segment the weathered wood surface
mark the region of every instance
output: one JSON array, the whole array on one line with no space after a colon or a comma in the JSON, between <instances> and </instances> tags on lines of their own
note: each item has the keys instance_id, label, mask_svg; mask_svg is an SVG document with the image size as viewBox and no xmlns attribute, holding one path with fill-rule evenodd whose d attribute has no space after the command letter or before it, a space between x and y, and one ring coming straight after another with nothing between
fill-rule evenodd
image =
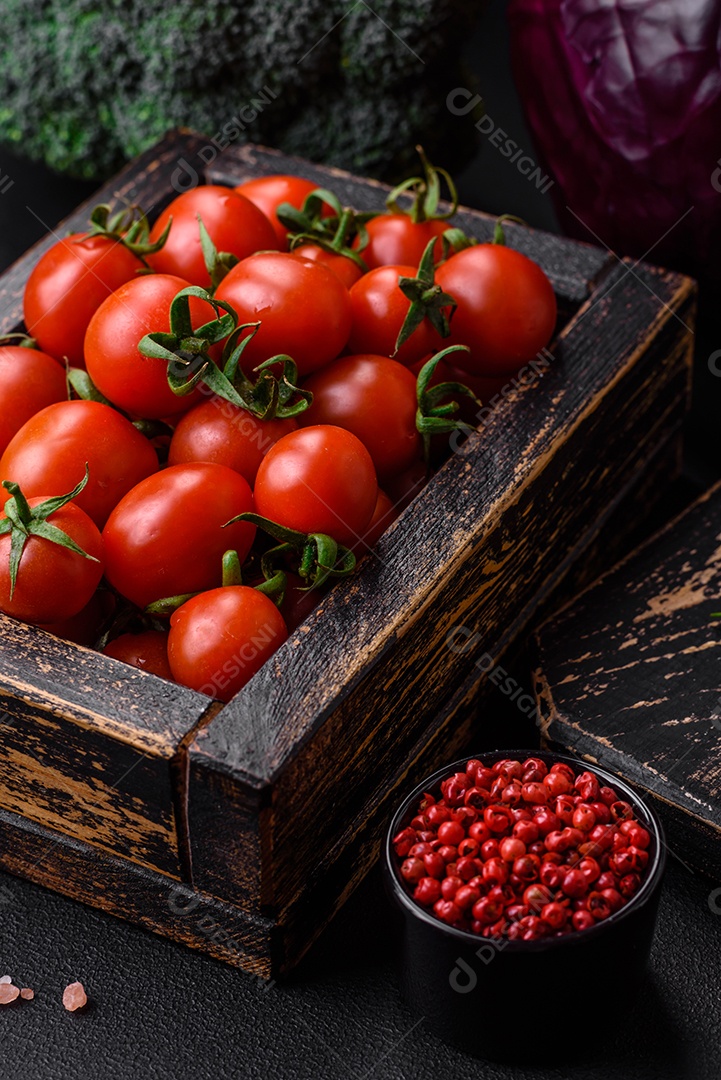
<instances>
[{"instance_id":1,"label":"weathered wood surface","mask_svg":"<svg viewBox=\"0 0 721 1080\"><path fill-rule=\"evenodd\" d=\"M710 616L721 609L721 486L716 487L674 522L598 582L541 629L538 635L537 693L547 739L606 766L655 797L668 828L670 845L682 858L717 876L721 870L721 624Z\"/></svg>"},{"instance_id":2,"label":"weathered wood surface","mask_svg":"<svg viewBox=\"0 0 721 1080\"><path fill-rule=\"evenodd\" d=\"M259 902L279 913L301 893L316 851L336 843L345 826L408 761L414 744L433 733L450 692L468 677L473 658L451 654L443 643L454 624L463 623L480 636L484 650L496 656L520 633L597 531L595 522L617 504L624 486L682 419L687 388L693 291L687 279L642 267L643 286L619 266L605 279L606 296L590 303L563 332L552 350L557 358L540 382L523 388L496 409L464 455L454 455L377 546L377 556L355 579L341 584L254 679L196 738L190 748L189 817L194 883L249 908ZM236 783L237 814L218 815L222 804L227 808L228 778ZM229 877L225 852L232 843L235 864L254 871ZM261 810L249 832L245 810L251 798ZM253 875L260 869L260 894Z\"/></svg>"},{"instance_id":3,"label":"weathered wood surface","mask_svg":"<svg viewBox=\"0 0 721 1080\"><path fill-rule=\"evenodd\" d=\"M17 815L0 810L0 867L8 872L35 882L71 898L133 923L265 979L269 978L275 962L277 930L268 920L241 912L213 898L201 895L185 885L123 859L104 854L94 847L37 825Z\"/></svg>"},{"instance_id":4,"label":"weathered wood surface","mask_svg":"<svg viewBox=\"0 0 721 1080\"><path fill-rule=\"evenodd\" d=\"M209 709L209 699L87 649L60 640L42 631L0 615L0 807L178 878L183 871L178 841L176 797L171 772L181 744Z\"/></svg>"}]
</instances>

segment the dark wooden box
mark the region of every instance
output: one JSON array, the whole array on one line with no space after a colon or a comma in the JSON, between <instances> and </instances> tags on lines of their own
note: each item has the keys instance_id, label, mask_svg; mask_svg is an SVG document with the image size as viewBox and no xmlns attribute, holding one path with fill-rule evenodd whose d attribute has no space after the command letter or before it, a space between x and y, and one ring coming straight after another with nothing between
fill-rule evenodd
<instances>
[{"instance_id":1,"label":"dark wooden box","mask_svg":"<svg viewBox=\"0 0 721 1080\"><path fill-rule=\"evenodd\" d=\"M671 854L718 878L721 870L721 621L711 617L721 610L721 488L720 484L543 626L537 636L536 690L545 739L616 772L654 800L665 825Z\"/></svg>"},{"instance_id":2,"label":"dark wooden box","mask_svg":"<svg viewBox=\"0 0 721 1080\"><path fill-rule=\"evenodd\" d=\"M688 399L694 283L674 273L624 261L600 249L511 225L507 242L537 259L553 282L559 303L559 331L548 352L518 375L484 411L478 433L450 459L386 534L352 579L340 583L249 685L227 707L4 618L0 651L0 865L207 951L265 977L291 968L374 861L381 833L403 788L456 752L469 739L483 675L478 652L500 658L572 571L574 583L606 564L660 484L678 465L681 427ZM91 201L136 200L155 214L197 175L202 182L237 183L250 176L293 171L336 189L343 200L362 208L382 206L385 187L253 146L229 147L206 168L206 139L175 132L120 173ZM7 333L20 325L22 288L33 264L55 236L36 245L0 279L0 330ZM482 240L490 238L494 221L487 215L463 209L459 223ZM451 648L458 634L479 634L481 650ZM57 230L82 229L89 209L84 205Z\"/></svg>"}]
</instances>

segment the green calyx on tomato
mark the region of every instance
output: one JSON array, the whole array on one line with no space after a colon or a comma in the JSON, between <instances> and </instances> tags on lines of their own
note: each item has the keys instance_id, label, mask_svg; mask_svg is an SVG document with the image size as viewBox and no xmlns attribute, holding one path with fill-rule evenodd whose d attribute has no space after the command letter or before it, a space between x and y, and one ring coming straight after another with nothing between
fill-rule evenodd
<instances>
[{"instance_id":1,"label":"green calyx on tomato","mask_svg":"<svg viewBox=\"0 0 721 1080\"><path fill-rule=\"evenodd\" d=\"M10 559L10 599L13 595L21 559L26 542L32 536L40 538L72 551L93 562L100 561L85 551L69 536L56 526L46 521L50 516L70 502L85 489L88 480L89 470L86 463L85 476L68 494L47 499L31 508L17 483L7 480L3 482L3 486L11 495L4 507L5 518L0 523L0 536L10 534L11 538Z\"/></svg>"},{"instance_id":2,"label":"green calyx on tomato","mask_svg":"<svg viewBox=\"0 0 721 1080\"><path fill-rule=\"evenodd\" d=\"M201 248L206 269L210 278L212 291L214 291L230 270L240 261L237 256L229 252L218 252L203 222L200 214L196 214L199 228Z\"/></svg>"},{"instance_id":3,"label":"green calyx on tomato","mask_svg":"<svg viewBox=\"0 0 721 1080\"><path fill-rule=\"evenodd\" d=\"M38 341L26 333L20 332L0 336L0 347L8 345L12 345L18 347L38 350Z\"/></svg>"},{"instance_id":4,"label":"green calyx on tomato","mask_svg":"<svg viewBox=\"0 0 721 1080\"><path fill-rule=\"evenodd\" d=\"M471 425L455 417L460 405L454 400L446 400L452 395L460 394L469 398L480 407L481 402L470 388L464 384L456 381L448 381L429 387L430 382L438 364L452 354L460 351L469 352L468 346L454 345L439 352L429 359L420 370L417 379L417 403L416 426L423 439L424 459L427 463L429 459L431 436L459 431L469 434L474 430Z\"/></svg>"},{"instance_id":5,"label":"green calyx on tomato","mask_svg":"<svg viewBox=\"0 0 721 1080\"><path fill-rule=\"evenodd\" d=\"M298 386L298 369L293 359L288 354L279 354L264 361L253 370L260 372L255 383L246 375L239 364L244 349L257 332L261 323L239 325L230 335L224 347L222 361L224 375L237 391L243 403L242 407L260 420L283 419L293 417L306 410L313 400L312 393ZM271 373L270 368L277 365L282 365L281 374L277 376ZM251 330L247 337L242 337L245 330Z\"/></svg>"},{"instance_id":6,"label":"green calyx on tomato","mask_svg":"<svg viewBox=\"0 0 721 1080\"><path fill-rule=\"evenodd\" d=\"M318 588L330 578L347 576L355 569L356 559L352 551L325 533L308 534L288 528L252 512L245 512L229 520L226 525L239 521L246 521L255 525L280 543L266 552L261 559L262 571L268 585L277 573L276 560L291 561L291 567L307 584L307 589ZM268 591L261 585L261 591Z\"/></svg>"},{"instance_id":7,"label":"green calyx on tomato","mask_svg":"<svg viewBox=\"0 0 721 1080\"><path fill-rule=\"evenodd\" d=\"M434 167L428 160L421 145L415 147L421 159L424 175L420 177L412 177L404 181L392 190L386 199L386 205L390 213L406 213L414 224L430 220L446 220L454 215L458 206L458 194L451 176L445 169ZM451 205L448 211L440 213L438 208L441 196L441 178L445 179L451 198ZM404 195L411 195L413 200L411 206L405 210L398 205L398 198Z\"/></svg>"},{"instance_id":8,"label":"green calyx on tomato","mask_svg":"<svg viewBox=\"0 0 721 1080\"><path fill-rule=\"evenodd\" d=\"M113 214L110 204L100 204L92 210L90 217L90 228L85 236L105 236L120 243L129 251L143 261L145 256L157 253L166 243L172 223L171 218L160 237L154 242L149 240L150 228L145 212L137 205L129 206Z\"/></svg>"},{"instance_id":9,"label":"green calyx on tomato","mask_svg":"<svg viewBox=\"0 0 721 1080\"><path fill-rule=\"evenodd\" d=\"M189 286L177 293L170 306L170 331L146 334L137 345L140 353L147 357L164 361L168 366L168 385L177 396L188 395L201 383L218 396L262 419L290 417L306 409L313 396L296 386L297 368L291 357L284 354L269 358L260 365L261 374L255 384L241 371L239 364L243 351L260 326L259 322L238 325L238 317L231 304L213 298L210 293L198 286ZM189 297L196 297L209 303L215 310L217 318L195 330L191 323ZM227 338L221 360L222 370L210 356L210 347ZM277 363L282 364L282 376L278 379L267 369ZM251 331L247 337L242 336L246 329Z\"/></svg>"},{"instance_id":10,"label":"green calyx on tomato","mask_svg":"<svg viewBox=\"0 0 721 1080\"><path fill-rule=\"evenodd\" d=\"M259 592L267 596L280 608L283 602L287 585L287 577L283 571L261 564L262 569L265 580L253 587ZM222 587L243 585L241 562L236 551L231 549L224 553L222 560Z\"/></svg>"},{"instance_id":11,"label":"green calyx on tomato","mask_svg":"<svg viewBox=\"0 0 721 1080\"><path fill-rule=\"evenodd\" d=\"M282 224L290 230L289 245L291 251L307 243L312 243L333 254L341 255L351 260L364 274L369 269L360 254L369 241L364 222L371 214L359 214L349 207L344 207L333 193L325 189L318 189L307 196L300 211L287 202L279 205L277 215ZM323 204L332 206L337 214L323 217ZM357 237L358 242L355 248L351 247L352 240Z\"/></svg>"},{"instance_id":12,"label":"green calyx on tomato","mask_svg":"<svg viewBox=\"0 0 721 1080\"><path fill-rule=\"evenodd\" d=\"M442 235L443 255L444 262L451 255L471 247L477 246L479 242L476 238L470 237L459 227L453 227L446 230ZM526 225L525 221L519 217L505 212L496 219L491 243L500 246L504 246L506 242L503 224L508 221L522 225Z\"/></svg>"},{"instance_id":13,"label":"green calyx on tomato","mask_svg":"<svg viewBox=\"0 0 721 1080\"><path fill-rule=\"evenodd\" d=\"M434 250L436 238L430 240L425 249L415 278L400 276L398 283L400 289L411 303L395 344L394 356L426 317L441 337L448 337L450 332L448 309L454 310L456 306L456 299L443 291L435 281Z\"/></svg>"},{"instance_id":14,"label":"green calyx on tomato","mask_svg":"<svg viewBox=\"0 0 721 1080\"><path fill-rule=\"evenodd\" d=\"M284 571L262 565L265 580L253 588L269 597L279 608L282 604L285 594L287 579ZM168 617L189 600L203 594L194 592L160 599L147 606L144 611L145 616L157 618ZM222 555L222 587L243 586L243 581L241 561L236 550L230 549ZM247 519L242 514L236 520Z\"/></svg>"}]
</instances>

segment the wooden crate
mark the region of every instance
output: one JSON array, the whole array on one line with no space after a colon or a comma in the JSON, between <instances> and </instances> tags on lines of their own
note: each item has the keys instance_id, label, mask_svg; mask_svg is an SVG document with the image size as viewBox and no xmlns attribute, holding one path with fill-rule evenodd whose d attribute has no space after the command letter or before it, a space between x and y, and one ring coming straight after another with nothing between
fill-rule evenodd
<instances>
[{"instance_id":1,"label":"wooden crate","mask_svg":"<svg viewBox=\"0 0 721 1080\"><path fill-rule=\"evenodd\" d=\"M600 249L511 225L507 241L537 259L551 278L559 303L559 332L549 351L485 412L479 432L449 460L385 535L354 577L339 584L245 689L227 707L5 619L0 659L0 727L9 766L0 787L0 865L212 952L263 976L292 967L377 857L379 838L402 788L458 750L469 738L482 679L477 650L449 650L445 639L461 623L477 636L484 652L500 658L572 571L587 574L604 563L611 533L617 545L654 489L650 479L675 466L688 396L694 289L689 279L642 264L626 263ZM383 205L383 186L252 146L230 147L205 168L207 140L180 131L130 165L91 202L127 198L159 212L196 172L201 181L231 183L262 174L293 171L335 189L342 200L362 208ZM211 946L206 932L193 934L168 898L173 889L222 914L237 946ZM34 247L0 279L0 331L20 325L23 282L52 236ZM483 240L491 237L493 219L464 209L459 224ZM81 207L58 231L83 228L89 207ZM95 816L89 802L96 789L106 812ZM96 867L97 885L88 884L88 867Z\"/></svg>"},{"instance_id":2,"label":"wooden crate","mask_svg":"<svg viewBox=\"0 0 721 1080\"><path fill-rule=\"evenodd\" d=\"M683 860L718 878L721 869L721 622L709 616L721 610L721 487L717 486L616 568L608 573L539 631L536 692L546 740L609 768L653 798L666 827L670 849Z\"/></svg>"}]
</instances>

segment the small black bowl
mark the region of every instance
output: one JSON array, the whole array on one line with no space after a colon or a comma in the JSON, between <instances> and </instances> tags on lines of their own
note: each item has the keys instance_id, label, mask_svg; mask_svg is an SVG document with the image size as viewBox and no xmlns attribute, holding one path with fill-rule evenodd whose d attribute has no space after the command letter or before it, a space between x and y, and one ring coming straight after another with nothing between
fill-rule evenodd
<instances>
[{"instance_id":1,"label":"small black bowl","mask_svg":"<svg viewBox=\"0 0 721 1080\"><path fill-rule=\"evenodd\" d=\"M403 915L402 986L405 1001L440 1038L476 1056L503 1061L547 1061L594 1049L607 1035L615 1032L620 1018L643 981L652 942L666 853L662 828L657 817L624 782L604 770L568 756L544 751L495 751L475 754L486 765L505 758L521 760L535 756L550 764L565 761L577 771L589 769L633 806L636 816L651 835L648 866L639 892L611 917L586 930L529 942L486 938L445 925L412 899L399 873L391 839L414 818L423 793L440 794L440 781L458 771L463 771L472 754L433 773L406 798L392 820L384 848L384 877L389 894Z\"/></svg>"}]
</instances>

